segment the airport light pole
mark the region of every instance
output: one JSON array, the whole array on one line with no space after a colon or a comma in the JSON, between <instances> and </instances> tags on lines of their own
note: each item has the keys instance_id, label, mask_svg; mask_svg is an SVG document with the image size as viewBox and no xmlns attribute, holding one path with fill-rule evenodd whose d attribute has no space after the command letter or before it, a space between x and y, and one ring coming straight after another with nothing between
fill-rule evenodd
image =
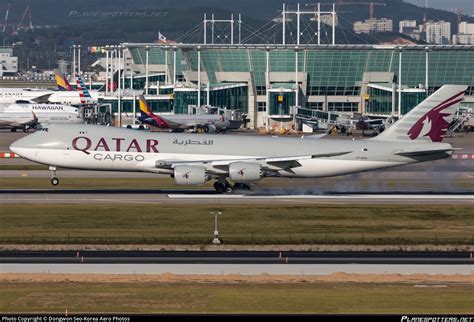
<instances>
[{"instance_id":1,"label":"airport light pole","mask_svg":"<svg viewBox=\"0 0 474 322\"><path fill-rule=\"evenodd\" d=\"M78 68L77 75L80 76L81 76L81 45L78 45L77 48L78 53L77 54L78 67L77 70Z\"/></svg>"},{"instance_id":2,"label":"airport light pole","mask_svg":"<svg viewBox=\"0 0 474 322\"><path fill-rule=\"evenodd\" d=\"M122 96L125 91L125 87L126 71L126 58L125 60L126 47L124 46L122 46L122 64L123 68L122 77Z\"/></svg>"},{"instance_id":3,"label":"airport light pole","mask_svg":"<svg viewBox=\"0 0 474 322\"><path fill-rule=\"evenodd\" d=\"M335 36L336 30L335 26L336 24L336 10L335 3L333 3L332 16L332 45L335 45L336 43L336 34Z\"/></svg>"},{"instance_id":4,"label":"airport light pole","mask_svg":"<svg viewBox=\"0 0 474 322\"><path fill-rule=\"evenodd\" d=\"M168 51L167 47L164 48L165 58L165 64L164 62L165 68L165 77L164 84L167 85L168 85L168 63L169 65L168 58ZM157 93L159 94L159 88Z\"/></svg>"},{"instance_id":5,"label":"airport light pole","mask_svg":"<svg viewBox=\"0 0 474 322\"><path fill-rule=\"evenodd\" d=\"M214 237L212 241L213 244L220 244L221 242L219 238L218 225L218 216L222 215L223 214L219 211L213 211L209 213L214 216Z\"/></svg>"},{"instance_id":6,"label":"airport light pole","mask_svg":"<svg viewBox=\"0 0 474 322\"><path fill-rule=\"evenodd\" d=\"M425 47L425 91L428 97L429 89L428 91L429 83L429 51L430 51L429 47Z\"/></svg>"},{"instance_id":7,"label":"airport light pole","mask_svg":"<svg viewBox=\"0 0 474 322\"><path fill-rule=\"evenodd\" d=\"M107 45L105 50L106 54L106 72L105 95L108 96L109 92L109 45Z\"/></svg>"},{"instance_id":8,"label":"airport light pole","mask_svg":"<svg viewBox=\"0 0 474 322\"><path fill-rule=\"evenodd\" d=\"M197 104L198 110L201 106L201 46L198 46L197 48L198 60L198 82L197 80L198 91Z\"/></svg>"},{"instance_id":9,"label":"airport light pole","mask_svg":"<svg viewBox=\"0 0 474 322\"><path fill-rule=\"evenodd\" d=\"M298 51L299 49L297 45L295 48L295 96L295 106L293 110L293 125L296 130L296 113L297 109L299 106L299 87L298 72L299 66L298 55ZM299 6L298 9L299 11Z\"/></svg>"},{"instance_id":10,"label":"airport light pole","mask_svg":"<svg viewBox=\"0 0 474 322\"><path fill-rule=\"evenodd\" d=\"M285 3L283 3L282 18L282 44L285 45L286 41L286 7Z\"/></svg>"},{"instance_id":11,"label":"airport light pole","mask_svg":"<svg viewBox=\"0 0 474 322\"><path fill-rule=\"evenodd\" d=\"M110 84L109 93L112 97L114 94L114 81L115 63L115 51L114 46L111 46L110 49L110 60L111 64L110 65Z\"/></svg>"},{"instance_id":12,"label":"airport light pole","mask_svg":"<svg viewBox=\"0 0 474 322\"><path fill-rule=\"evenodd\" d=\"M146 55L145 70L145 78L146 76L145 83L145 94L148 95L148 82L149 64L149 53L150 47L148 46L146 46L145 51Z\"/></svg>"},{"instance_id":13,"label":"airport light pole","mask_svg":"<svg viewBox=\"0 0 474 322\"><path fill-rule=\"evenodd\" d=\"M269 115L270 111L270 98L269 94L270 84L270 49L267 45L266 50L266 78L266 109L265 113L266 117L266 122L265 127L266 125L266 131L269 131L270 119Z\"/></svg>"},{"instance_id":14,"label":"airport light pole","mask_svg":"<svg viewBox=\"0 0 474 322\"><path fill-rule=\"evenodd\" d=\"M117 52L118 72L118 82L117 95L118 115L118 126L121 127L122 125L122 108L121 95L122 97L121 88L122 71L121 66L121 52L122 48L121 46L117 46Z\"/></svg>"},{"instance_id":15,"label":"airport light pole","mask_svg":"<svg viewBox=\"0 0 474 322\"><path fill-rule=\"evenodd\" d=\"M176 77L177 65L176 61L177 57L177 47L175 46L173 46L173 83L172 83L174 87L176 84Z\"/></svg>"},{"instance_id":16,"label":"airport light pole","mask_svg":"<svg viewBox=\"0 0 474 322\"><path fill-rule=\"evenodd\" d=\"M398 118L402 117L401 116L402 98L402 80L401 76L402 70L402 51L403 51L402 47L399 47L399 67L398 74L399 72L398 79Z\"/></svg>"},{"instance_id":17,"label":"airport light pole","mask_svg":"<svg viewBox=\"0 0 474 322\"><path fill-rule=\"evenodd\" d=\"M74 45L72 46L73 50L73 66L72 71L71 75L72 73L72 78L75 79L76 69L76 45Z\"/></svg>"}]
</instances>

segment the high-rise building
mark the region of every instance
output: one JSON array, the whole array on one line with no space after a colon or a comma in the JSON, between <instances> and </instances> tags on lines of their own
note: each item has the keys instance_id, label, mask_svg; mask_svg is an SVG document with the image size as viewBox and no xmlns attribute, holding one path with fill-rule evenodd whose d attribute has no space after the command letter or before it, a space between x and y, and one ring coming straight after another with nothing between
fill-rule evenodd
<instances>
[{"instance_id":1,"label":"high-rise building","mask_svg":"<svg viewBox=\"0 0 474 322\"><path fill-rule=\"evenodd\" d=\"M474 25L473 23L461 22L458 26L458 33L457 35L453 35L453 42L454 44L458 44L469 45L474 44Z\"/></svg>"},{"instance_id":2,"label":"high-rise building","mask_svg":"<svg viewBox=\"0 0 474 322\"><path fill-rule=\"evenodd\" d=\"M425 29L426 36L426 41L431 44L449 44L451 39L451 26L450 22L440 21L430 21L426 23L426 31Z\"/></svg>"},{"instance_id":3,"label":"high-rise building","mask_svg":"<svg viewBox=\"0 0 474 322\"><path fill-rule=\"evenodd\" d=\"M403 20L399 22L399 33L405 34L406 33L406 29L412 30L412 28L416 28L417 27L417 23L416 20Z\"/></svg>"},{"instance_id":4,"label":"high-rise building","mask_svg":"<svg viewBox=\"0 0 474 322\"><path fill-rule=\"evenodd\" d=\"M458 26L458 33L461 34L474 34L474 23L461 22Z\"/></svg>"},{"instance_id":5,"label":"high-rise building","mask_svg":"<svg viewBox=\"0 0 474 322\"><path fill-rule=\"evenodd\" d=\"M2 47L4 48L0 48L0 76L4 76L4 74L14 74L18 72L18 58L13 56L13 49L8 47Z\"/></svg>"},{"instance_id":6,"label":"high-rise building","mask_svg":"<svg viewBox=\"0 0 474 322\"><path fill-rule=\"evenodd\" d=\"M392 32L393 30L393 21L390 19L383 18L379 19L368 19L363 22L362 21L358 21L354 23L354 32L360 34L360 33L383 32Z\"/></svg>"}]
</instances>

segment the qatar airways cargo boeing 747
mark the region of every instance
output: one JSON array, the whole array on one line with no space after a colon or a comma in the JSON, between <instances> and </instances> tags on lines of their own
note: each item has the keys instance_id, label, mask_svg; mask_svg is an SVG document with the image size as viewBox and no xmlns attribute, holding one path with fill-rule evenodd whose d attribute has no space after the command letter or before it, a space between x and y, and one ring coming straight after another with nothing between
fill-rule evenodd
<instances>
[{"instance_id":1,"label":"qatar airways cargo boeing 747","mask_svg":"<svg viewBox=\"0 0 474 322\"><path fill-rule=\"evenodd\" d=\"M448 158L455 149L450 144L441 142L467 87L456 85L445 85L413 109L388 129L375 138L352 141L326 139L322 140L310 140L302 138L205 135L197 135L178 133L154 133L88 125L52 125L14 142L9 149L26 159L49 166L52 173L52 185L60 183L56 176L56 167L93 170L108 170L168 174L180 185L200 185L210 180L215 180L214 186L217 192L231 192L233 187L226 178L247 189L249 183L268 177L313 178L334 176Z\"/></svg>"}]
</instances>

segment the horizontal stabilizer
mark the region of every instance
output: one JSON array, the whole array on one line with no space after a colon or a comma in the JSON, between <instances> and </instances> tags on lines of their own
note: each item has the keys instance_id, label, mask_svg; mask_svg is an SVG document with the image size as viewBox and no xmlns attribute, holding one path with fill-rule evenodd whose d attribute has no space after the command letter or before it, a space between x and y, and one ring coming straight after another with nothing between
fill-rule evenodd
<instances>
[{"instance_id":1,"label":"horizontal stabilizer","mask_svg":"<svg viewBox=\"0 0 474 322\"><path fill-rule=\"evenodd\" d=\"M450 148L452 149L435 149L427 150L407 151L403 151L395 153L395 155L410 157L421 156L435 154L446 152L452 152L460 149Z\"/></svg>"}]
</instances>

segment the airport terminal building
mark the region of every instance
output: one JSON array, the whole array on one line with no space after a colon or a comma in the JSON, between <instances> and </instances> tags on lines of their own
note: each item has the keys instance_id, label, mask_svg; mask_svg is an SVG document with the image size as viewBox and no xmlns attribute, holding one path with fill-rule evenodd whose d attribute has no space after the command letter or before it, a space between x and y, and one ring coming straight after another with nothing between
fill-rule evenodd
<instances>
[{"instance_id":1,"label":"airport terminal building","mask_svg":"<svg viewBox=\"0 0 474 322\"><path fill-rule=\"evenodd\" d=\"M409 46L385 45L219 45L136 43L125 43L120 46L130 60L132 73L123 76L121 94L108 92L102 102L111 104L115 114L120 109L124 113L136 112L136 97L127 94L127 89L143 90L152 108L155 112L188 113L190 106L211 105L241 111L247 115L247 128L294 127L297 119L316 117L322 112L327 114L360 113L377 116L402 116L426 97L444 84L461 84L469 86L464 103L466 107L474 107L474 46Z\"/></svg>"}]
</instances>

